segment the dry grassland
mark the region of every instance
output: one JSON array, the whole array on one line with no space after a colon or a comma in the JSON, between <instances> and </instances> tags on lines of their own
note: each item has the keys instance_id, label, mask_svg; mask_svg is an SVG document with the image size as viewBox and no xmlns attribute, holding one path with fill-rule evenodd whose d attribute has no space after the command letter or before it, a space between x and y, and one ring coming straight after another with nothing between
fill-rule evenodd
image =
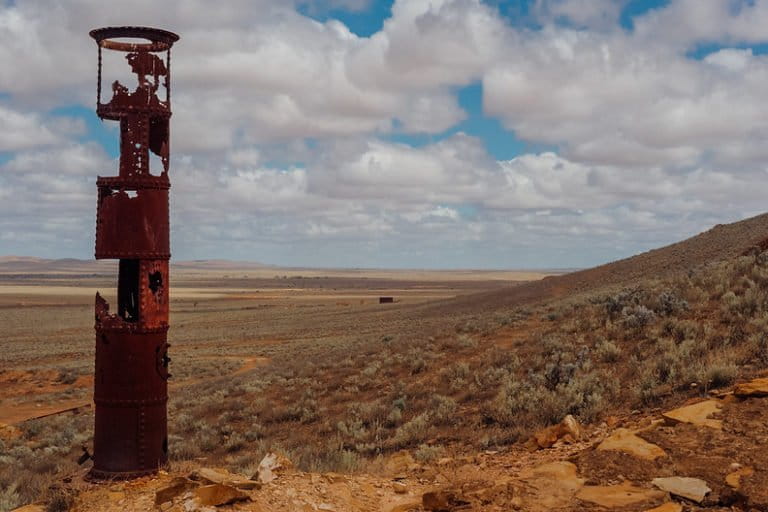
<instances>
[{"instance_id":1,"label":"dry grassland","mask_svg":"<svg viewBox=\"0 0 768 512\"><path fill-rule=\"evenodd\" d=\"M169 405L170 449L174 465L189 461L249 474L267 451L284 452L300 469L320 471L374 470L380 458L406 448L420 461L502 447L525 439L535 430L571 414L588 424L613 415L626 417L664 407L758 373L768 367L768 256L760 246L746 253L643 278L560 292L581 276L545 279L539 287L494 280L413 281L389 279L278 277L269 279L237 277L174 277L170 336L173 380ZM40 410L89 399L93 352L92 305L85 295L0 294L0 321L6 326L0 383L3 412L19 410L20 404L40 403ZM80 445L90 440L92 417L89 411L22 422L18 439L3 441L0 468L0 511L5 503L25 503L45 494L51 482L72 470ZM81 287L106 290L110 283L106 278L93 277ZM380 306L377 298L393 294L400 302ZM505 304L491 308L489 297L510 296ZM55 285L42 277L33 285Z\"/></svg>"},{"instance_id":2,"label":"dry grassland","mask_svg":"<svg viewBox=\"0 0 768 512\"><path fill-rule=\"evenodd\" d=\"M437 328L445 320L433 317L422 324L417 318L420 304L504 286L542 274L509 272L339 271L330 272L243 268L215 269L177 268L172 272L171 318L172 370L170 416L174 457L179 458L203 457L222 446L221 435L226 435L224 454L235 454L248 444L300 446L306 441L296 436L289 444L279 416L292 417L298 414L309 429L307 407L311 399L302 391L308 378L333 388L344 384L336 379L356 366L361 346L383 345L407 332ZM77 269L57 268L49 272L9 273L0 274L0 325L4 325L0 358L0 424L14 424L24 432L22 439L0 439L0 511L43 495L52 478L74 468L74 461L92 435L93 298L97 289L112 303L115 293L111 269L99 262L96 266ZM395 304L378 304L379 296L394 296ZM245 425L231 415L255 414ZM255 454L237 464L249 463L259 455ZM55 414L61 410L78 407L74 412ZM242 407L246 392L250 407ZM278 416L266 419L266 410ZM294 413L296 406L306 411ZM421 342L414 336L414 347Z\"/></svg>"}]
</instances>

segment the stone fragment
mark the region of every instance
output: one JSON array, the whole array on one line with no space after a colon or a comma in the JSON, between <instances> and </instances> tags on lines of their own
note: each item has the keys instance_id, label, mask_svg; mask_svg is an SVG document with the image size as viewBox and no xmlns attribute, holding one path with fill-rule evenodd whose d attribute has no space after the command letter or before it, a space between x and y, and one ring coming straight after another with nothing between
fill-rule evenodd
<instances>
[{"instance_id":1,"label":"stone fragment","mask_svg":"<svg viewBox=\"0 0 768 512\"><path fill-rule=\"evenodd\" d=\"M399 494L403 494L407 493L408 489L407 487L404 483L396 481L397 482L393 482L392 486L395 493Z\"/></svg>"},{"instance_id":2,"label":"stone fragment","mask_svg":"<svg viewBox=\"0 0 768 512\"><path fill-rule=\"evenodd\" d=\"M666 412L662 415L669 424L687 423L699 426L703 426L721 430L722 428L722 420L712 419L709 417L720 411L722 404L719 400L712 399L686 406Z\"/></svg>"},{"instance_id":3,"label":"stone fragment","mask_svg":"<svg viewBox=\"0 0 768 512\"><path fill-rule=\"evenodd\" d=\"M656 478L652 480L653 485L664 491L674 495L689 499L700 504L711 490L703 480L690 477L675 477Z\"/></svg>"},{"instance_id":4,"label":"stone fragment","mask_svg":"<svg viewBox=\"0 0 768 512\"><path fill-rule=\"evenodd\" d=\"M194 480L199 480L209 484L214 484L216 483L221 484L231 479L229 473L224 470L204 467L194 471L190 474L190 478Z\"/></svg>"},{"instance_id":5,"label":"stone fragment","mask_svg":"<svg viewBox=\"0 0 768 512\"><path fill-rule=\"evenodd\" d=\"M754 397L764 397L768 396L768 377L764 378L758 378L746 383L738 384L734 390L734 395L741 398Z\"/></svg>"},{"instance_id":6,"label":"stone fragment","mask_svg":"<svg viewBox=\"0 0 768 512\"><path fill-rule=\"evenodd\" d=\"M669 502L664 504L645 511L643 512L682 512L683 508L681 504L673 502Z\"/></svg>"},{"instance_id":7,"label":"stone fragment","mask_svg":"<svg viewBox=\"0 0 768 512\"><path fill-rule=\"evenodd\" d=\"M45 512L47 508L41 505L33 504L30 504L14 509L10 512Z\"/></svg>"},{"instance_id":8,"label":"stone fragment","mask_svg":"<svg viewBox=\"0 0 768 512\"><path fill-rule=\"evenodd\" d=\"M596 450L605 451L616 451L623 452L644 460L653 460L668 455L662 448L643 439L638 436L634 432L624 428L620 428L615 431L598 446Z\"/></svg>"},{"instance_id":9,"label":"stone fragment","mask_svg":"<svg viewBox=\"0 0 768 512\"><path fill-rule=\"evenodd\" d=\"M625 482L619 485L607 486L583 486L575 496L580 500L596 504L602 507L609 508L618 508L639 503L658 501L664 499L665 493L657 490L640 488L629 482Z\"/></svg>"},{"instance_id":10,"label":"stone fragment","mask_svg":"<svg viewBox=\"0 0 768 512\"><path fill-rule=\"evenodd\" d=\"M549 463L530 469L526 469L520 473L520 478L526 485L525 494L521 497L525 510L530 512L547 511L568 506L576 493L584 485L584 479L577 477L577 468L573 463L560 461Z\"/></svg>"},{"instance_id":11,"label":"stone fragment","mask_svg":"<svg viewBox=\"0 0 768 512\"><path fill-rule=\"evenodd\" d=\"M325 479L330 483L342 483L347 481L347 478L343 475L337 473L331 472L324 474Z\"/></svg>"},{"instance_id":12,"label":"stone fragment","mask_svg":"<svg viewBox=\"0 0 768 512\"><path fill-rule=\"evenodd\" d=\"M318 510L326 512L336 512L336 508L334 506L327 503L321 503L317 508Z\"/></svg>"},{"instance_id":13,"label":"stone fragment","mask_svg":"<svg viewBox=\"0 0 768 512\"><path fill-rule=\"evenodd\" d=\"M263 458L258 467L256 477L255 479L262 483L268 483L276 479L279 473L292 468L292 464L290 460L280 454L270 453Z\"/></svg>"},{"instance_id":14,"label":"stone fragment","mask_svg":"<svg viewBox=\"0 0 768 512\"><path fill-rule=\"evenodd\" d=\"M739 490L741 486L741 477L748 477L754 474L754 469L750 467L742 467L733 472L728 474L725 478L727 485L736 490Z\"/></svg>"},{"instance_id":15,"label":"stone fragment","mask_svg":"<svg viewBox=\"0 0 768 512\"><path fill-rule=\"evenodd\" d=\"M232 486L221 484L213 484L200 487L194 490L194 494L202 506L217 506L229 504L239 501L247 501L251 498L246 494Z\"/></svg>"},{"instance_id":16,"label":"stone fragment","mask_svg":"<svg viewBox=\"0 0 768 512\"><path fill-rule=\"evenodd\" d=\"M155 501L155 505L160 505L166 502L168 502L188 491L198 486L198 484L184 477L176 477L169 482L166 486L156 491Z\"/></svg>"},{"instance_id":17,"label":"stone fragment","mask_svg":"<svg viewBox=\"0 0 768 512\"><path fill-rule=\"evenodd\" d=\"M235 487L242 490L254 490L261 489L262 483L258 481L250 480L236 480L230 483Z\"/></svg>"},{"instance_id":18,"label":"stone fragment","mask_svg":"<svg viewBox=\"0 0 768 512\"><path fill-rule=\"evenodd\" d=\"M536 433L528 442L526 446L529 450L534 451L538 449L547 448L551 447L560 440L571 443L578 441L581 437L581 428L577 420L571 415L567 415L559 424L548 427Z\"/></svg>"},{"instance_id":19,"label":"stone fragment","mask_svg":"<svg viewBox=\"0 0 768 512\"><path fill-rule=\"evenodd\" d=\"M244 490L249 490L261 488L261 483L250 479L242 475L230 472L224 469L215 468L201 468L191 473L190 478L194 480L201 481L208 484L220 484L231 485Z\"/></svg>"}]
</instances>

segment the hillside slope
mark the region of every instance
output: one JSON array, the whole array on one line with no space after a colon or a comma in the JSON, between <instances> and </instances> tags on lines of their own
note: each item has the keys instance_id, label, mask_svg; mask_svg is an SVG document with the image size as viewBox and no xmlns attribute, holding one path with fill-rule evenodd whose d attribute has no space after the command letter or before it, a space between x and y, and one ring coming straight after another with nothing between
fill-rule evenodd
<instances>
[{"instance_id":1,"label":"hillside slope","mask_svg":"<svg viewBox=\"0 0 768 512\"><path fill-rule=\"evenodd\" d=\"M642 279L660 278L691 269L707 263L721 261L744 253L754 247L765 249L768 245L768 213L730 224L721 224L688 239L625 259L565 275L548 277L542 280L474 295L462 297L441 303L438 307L452 313L472 313L536 303L579 293L595 291L605 287L624 286Z\"/></svg>"}]
</instances>

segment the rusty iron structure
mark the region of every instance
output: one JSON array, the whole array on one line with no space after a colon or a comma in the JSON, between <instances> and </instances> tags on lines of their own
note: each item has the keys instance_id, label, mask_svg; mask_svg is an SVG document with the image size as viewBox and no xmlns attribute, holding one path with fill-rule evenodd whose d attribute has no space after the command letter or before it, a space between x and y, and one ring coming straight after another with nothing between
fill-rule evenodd
<instances>
[{"instance_id":1,"label":"rusty iron structure","mask_svg":"<svg viewBox=\"0 0 768 512\"><path fill-rule=\"evenodd\" d=\"M168 342L170 237L169 232L169 144L171 47L180 37L168 31L145 27L106 27L89 32L98 45L97 115L103 120L120 121L120 155L118 176L97 177L98 196L95 253L96 259L118 259L117 313L110 313L109 305L97 292L95 308L96 352L94 389L95 421L93 467L89 477L96 479L132 478L156 472L168 460L167 419ZM122 52L138 82L133 91L116 80L111 84L112 98L102 104L102 50ZM159 169L150 169L150 152L159 157ZM162 85L165 90L164 99L157 97Z\"/></svg>"}]
</instances>

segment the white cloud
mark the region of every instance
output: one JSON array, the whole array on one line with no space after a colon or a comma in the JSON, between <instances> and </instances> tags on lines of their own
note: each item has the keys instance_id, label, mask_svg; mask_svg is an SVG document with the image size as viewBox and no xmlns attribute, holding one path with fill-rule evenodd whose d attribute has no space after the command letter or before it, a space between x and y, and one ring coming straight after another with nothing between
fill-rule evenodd
<instances>
[{"instance_id":1,"label":"white cloud","mask_svg":"<svg viewBox=\"0 0 768 512\"><path fill-rule=\"evenodd\" d=\"M534 7L542 30L515 28L479 0L398 0L380 32L360 38L338 21L317 22L298 13L293 2L235 0L215 7L201 0L141 1L128 5L82 0L27 0L0 8L0 66L13 72L0 74L0 234L0 252L38 249L91 254L96 176L114 174L117 165L93 142L83 142L84 122L50 113L56 107L94 103L96 50L87 30L109 24L151 24L177 31L183 36L173 53L172 196L174 254L183 257L228 256L278 262L373 265L415 262L456 266L593 262L671 241L702 228L764 209L768 149L767 57L738 47L765 40L768 6L763 1L678 0L635 19L633 32L616 25L622 1L539 0ZM438 136L470 115L457 103L458 88L482 80L484 109L521 138L545 149L497 163L479 138L460 133L444 139ZM393 127L432 142L415 147L387 141ZM364 9L366 0L341 0L304 8ZM699 61L688 56L700 43L725 45Z\"/></svg>"},{"instance_id":2,"label":"white cloud","mask_svg":"<svg viewBox=\"0 0 768 512\"><path fill-rule=\"evenodd\" d=\"M742 49L726 48L710 54L704 58L704 62L717 66L729 71L734 72L744 71L749 64L753 57L752 49Z\"/></svg>"},{"instance_id":3,"label":"white cloud","mask_svg":"<svg viewBox=\"0 0 768 512\"><path fill-rule=\"evenodd\" d=\"M57 118L45 120L38 113L22 111L0 104L0 152L10 152L37 147L54 145L65 141L67 136L81 134L84 128L83 123L74 119L64 118Z\"/></svg>"}]
</instances>

